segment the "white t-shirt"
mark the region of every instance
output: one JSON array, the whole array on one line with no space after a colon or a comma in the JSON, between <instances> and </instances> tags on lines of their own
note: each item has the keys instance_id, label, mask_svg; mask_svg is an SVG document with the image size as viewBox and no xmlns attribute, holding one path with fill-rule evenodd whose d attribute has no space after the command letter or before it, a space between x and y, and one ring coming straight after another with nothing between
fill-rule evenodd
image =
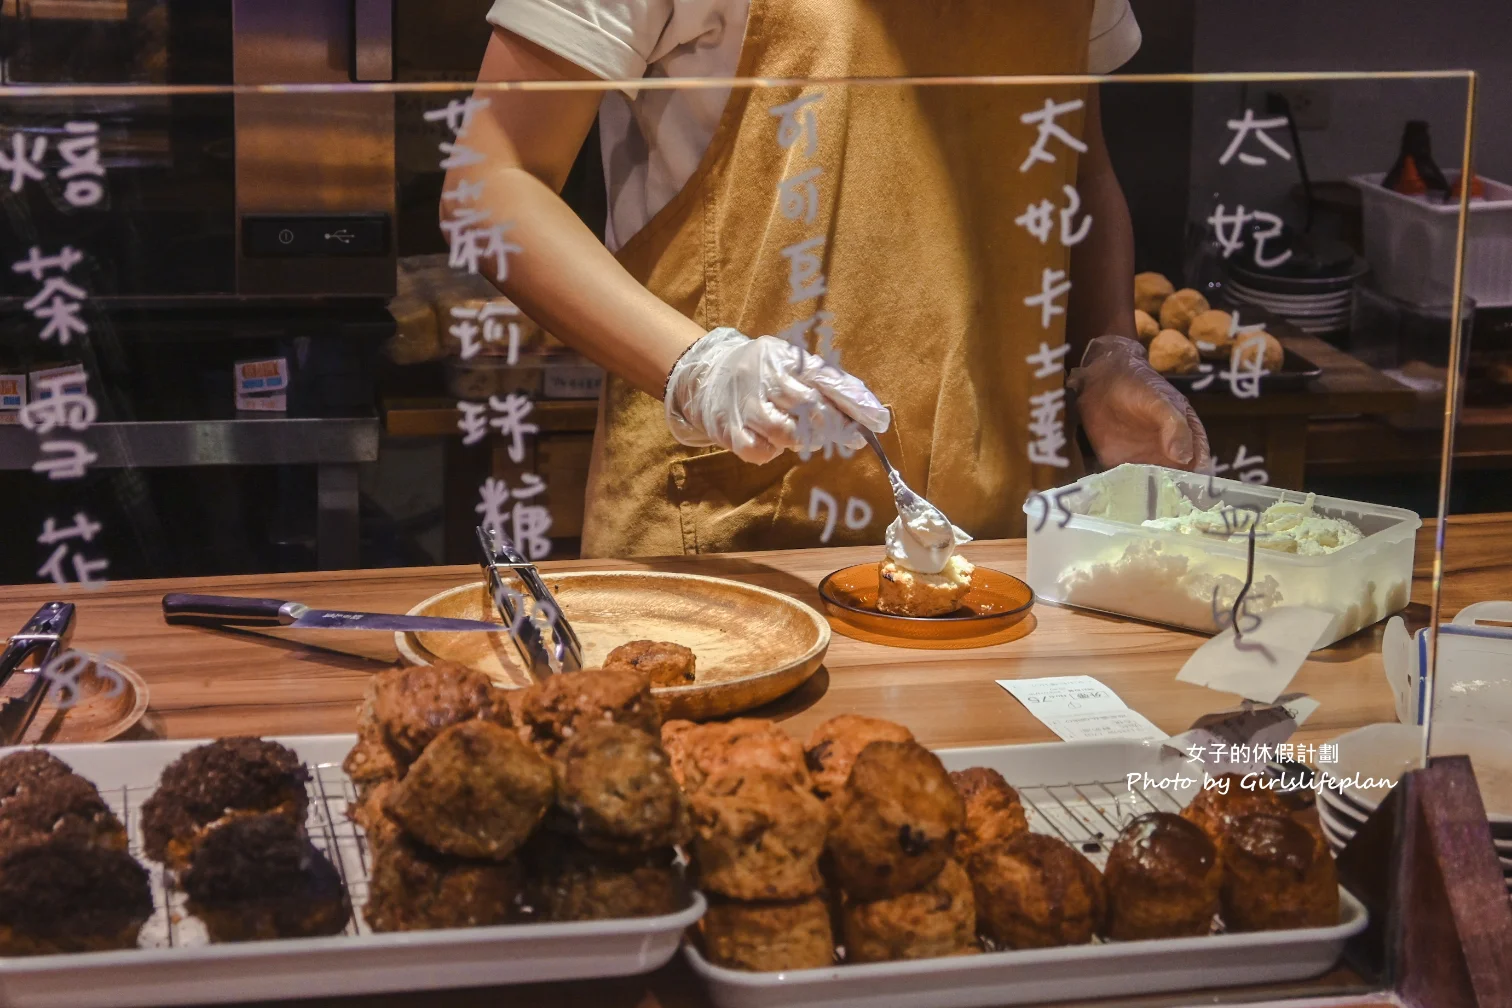
<instances>
[{"instance_id":1,"label":"white t-shirt","mask_svg":"<svg viewBox=\"0 0 1512 1008\"><path fill-rule=\"evenodd\" d=\"M495 0L487 20L551 51L605 80L633 80L645 77L731 78L737 73L750 0ZM678 193L695 171L716 130L729 94L728 89L616 91L606 96L600 112L600 130L609 207L606 242L612 250L620 247ZM1140 46L1141 32L1127 0L1096 0L1089 43L1089 73L1109 73L1130 59Z\"/></svg>"}]
</instances>

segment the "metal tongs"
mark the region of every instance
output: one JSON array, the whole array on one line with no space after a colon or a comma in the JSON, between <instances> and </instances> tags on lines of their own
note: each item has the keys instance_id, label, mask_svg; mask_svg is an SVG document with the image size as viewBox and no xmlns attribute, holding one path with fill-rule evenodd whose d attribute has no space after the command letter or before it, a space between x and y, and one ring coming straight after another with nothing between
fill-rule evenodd
<instances>
[{"instance_id":1,"label":"metal tongs","mask_svg":"<svg viewBox=\"0 0 1512 1008\"><path fill-rule=\"evenodd\" d=\"M71 634L75 605L65 602L50 602L41 607L19 632L10 638L0 656L0 685L5 684L28 658L35 657L35 661L29 670L34 678L24 692L0 703L0 745L17 745L35 717L47 692L50 680L45 671L48 665L67 645Z\"/></svg>"},{"instance_id":2,"label":"metal tongs","mask_svg":"<svg viewBox=\"0 0 1512 1008\"><path fill-rule=\"evenodd\" d=\"M557 672L579 671L582 667L582 651L580 642L554 597L541 578L535 565L526 559L510 539L496 529L478 526L477 534L492 597L526 666L537 680ZM501 570L506 568L511 571L528 593L528 598L507 584ZM542 629L543 622L550 632L549 643Z\"/></svg>"}]
</instances>

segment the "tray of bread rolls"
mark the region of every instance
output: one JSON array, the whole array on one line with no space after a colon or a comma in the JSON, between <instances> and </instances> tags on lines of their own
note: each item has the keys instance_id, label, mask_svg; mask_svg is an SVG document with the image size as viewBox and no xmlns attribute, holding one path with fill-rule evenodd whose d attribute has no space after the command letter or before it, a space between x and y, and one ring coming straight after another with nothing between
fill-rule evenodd
<instances>
[{"instance_id":1,"label":"tray of bread rolls","mask_svg":"<svg viewBox=\"0 0 1512 1008\"><path fill-rule=\"evenodd\" d=\"M710 905L685 953L720 1008L823 1008L864 1003L872 1008L1027 1004L1306 979L1333 968L1347 939L1367 926L1366 908L1338 884L1333 861L1318 826L1311 790L1281 794L1224 774L1225 791L1178 783L1201 778L1182 755L1155 744L1120 740L925 751L901 725L844 714L818 727L802 752L814 794L826 809L828 826L817 877L763 865L764 892L701 870ZM744 764L746 774L792 761L754 752L749 742L721 743L714 725L682 728L666 741L674 762ZM695 810L721 802L697 773L683 772ZM776 846L793 853L806 845L790 827ZM772 798L752 798L774 823L783 819ZM695 856L704 838L706 815L696 812Z\"/></svg>"},{"instance_id":2,"label":"tray of bread rolls","mask_svg":"<svg viewBox=\"0 0 1512 1008\"><path fill-rule=\"evenodd\" d=\"M48 746L47 752L98 789L98 797L125 834L95 839L100 858L68 848L55 861L26 867L0 848L0 901L31 895L36 911L0 923L0 1004L21 1008L194 1004L461 987L641 973L657 968L675 954L685 928L704 911L701 895L677 889L675 909L636 918L519 923L519 866L422 854L390 871L387 919L374 921L373 846L347 813L359 794L341 764L353 747L354 735ZM242 773L267 752L292 773L303 794L267 815L225 816L225 822L180 871L168 866L180 852L178 839L163 840L163 821L183 816L181 809L218 787L256 791L264 782L219 783L226 773ZM156 793L196 776L187 796L154 803ZM9 769L0 758L0 796L6 793ZM253 895L272 891L291 894L270 903Z\"/></svg>"},{"instance_id":3,"label":"tray of bread rolls","mask_svg":"<svg viewBox=\"0 0 1512 1008\"><path fill-rule=\"evenodd\" d=\"M687 882L679 848L691 831L688 809L659 738L661 718L647 675L631 666L556 676L523 690L498 690L483 674L453 662L384 671L369 680L354 735L63 745L0 752L0 1004L24 1008L192 1004L492 985L637 974L669 961L707 903Z\"/></svg>"},{"instance_id":4,"label":"tray of bread rolls","mask_svg":"<svg viewBox=\"0 0 1512 1008\"><path fill-rule=\"evenodd\" d=\"M823 722L802 742L773 720L664 721L647 672L626 664L552 676L520 690L501 690L473 668L445 662L387 670L369 680L353 735L48 746L0 753L0 1004L28 1008L187 1004L450 988L636 974L661 967L682 945L720 1008L773 1005L991 1005L1302 978L1326 971L1365 921L1365 909L1339 887L1310 795L1176 790L1185 757L1143 742L1069 743L930 752L903 725L847 714Z\"/></svg>"}]
</instances>

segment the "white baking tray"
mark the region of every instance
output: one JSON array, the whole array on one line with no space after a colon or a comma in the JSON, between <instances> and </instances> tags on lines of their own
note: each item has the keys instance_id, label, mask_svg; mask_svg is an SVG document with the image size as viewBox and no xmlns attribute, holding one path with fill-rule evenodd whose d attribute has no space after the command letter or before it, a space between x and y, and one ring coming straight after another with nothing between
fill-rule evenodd
<instances>
[{"instance_id":1,"label":"white baking tray","mask_svg":"<svg viewBox=\"0 0 1512 1008\"><path fill-rule=\"evenodd\" d=\"M95 785L127 826L133 852L151 872L156 910L135 950L0 959L0 1004L9 1008L88 1008L215 1003L467 987L637 974L657 969L674 955L685 928L699 918L707 904L697 893L687 909L672 915L607 921L525 924L401 933L371 933L360 913L367 897L367 847L361 832L345 819L345 808L356 793L339 764L356 740L350 735L279 737L311 768L309 834L341 872L354 906L354 917L343 936L210 945L199 922L183 911L183 896L165 889L160 868L140 855L139 807L155 787L163 766L202 741L145 742L46 746Z\"/></svg>"},{"instance_id":2,"label":"white baking tray","mask_svg":"<svg viewBox=\"0 0 1512 1008\"><path fill-rule=\"evenodd\" d=\"M720 1008L832 1008L864 1004L869 1008L970 1008L993 1005L1016 1005L1304 979L1321 974L1337 963L1346 940L1366 927L1367 911L1341 887L1341 921L1333 927L1096 944L769 973L730 970L708 963L690 941L684 953ZM1196 787L1127 787L1126 774L1147 772L1158 781L1183 775L1201 779L1201 767L1187 765L1186 757L1154 743L1121 741L1024 745L945 750L938 753L950 771L983 765L997 770L1020 791L1031 829L1065 838L1101 867L1123 823L1148 811L1179 811L1196 792Z\"/></svg>"}]
</instances>

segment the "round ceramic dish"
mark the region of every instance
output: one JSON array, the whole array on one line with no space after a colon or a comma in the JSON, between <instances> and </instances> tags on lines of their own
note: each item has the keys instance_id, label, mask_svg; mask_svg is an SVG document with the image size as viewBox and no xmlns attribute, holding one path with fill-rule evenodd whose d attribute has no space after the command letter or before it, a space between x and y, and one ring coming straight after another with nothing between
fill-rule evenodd
<instances>
[{"instance_id":1,"label":"round ceramic dish","mask_svg":"<svg viewBox=\"0 0 1512 1008\"><path fill-rule=\"evenodd\" d=\"M1358 824L1362 824L1367 821L1372 810L1363 809L1344 798L1336 791L1330 788L1326 788L1319 791L1319 801L1341 820Z\"/></svg>"},{"instance_id":2,"label":"round ceramic dish","mask_svg":"<svg viewBox=\"0 0 1512 1008\"><path fill-rule=\"evenodd\" d=\"M1434 754L1468 754L1472 760L1493 835L1512 839L1512 733L1477 725L1452 723L1435 727L1432 749ZM1362 778L1396 780L1421 762L1422 728L1391 722L1365 726L1338 737L1338 763L1329 770L1340 779L1357 774ZM1341 798L1356 811L1369 812L1385 799L1390 787L1361 788L1350 785L1333 798Z\"/></svg>"},{"instance_id":3,"label":"round ceramic dish","mask_svg":"<svg viewBox=\"0 0 1512 1008\"><path fill-rule=\"evenodd\" d=\"M736 713L774 700L798 688L818 670L830 641L831 629L819 612L778 592L735 581L697 575L635 571L541 573L581 642L585 667L599 666L613 648L636 639L672 641L692 649L696 657L696 681L691 685L653 688L665 717L701 720ZM460 662L487 674L497 685L516 689L531 683L507 634L426 632L395 634L400 655L411 664L428 664L441 659ZM484 581L442 591L409 610L409 614L498 621Z\"/></svg>"},{"instance_id":4,"label":"round ceramic dish","mask_svg":"<svg viewBox=\"0 0 1512 1008\"><path fill-rule=\"evenodd\" d=\"M1318 811L1320 820L1326 820L1326 825L1339 835L1347 837L1353 836L1363 824L1363 822L1351 819L1343 815L1333 806L1319 803Z\"/></svg>"},{"instance_id":5,"label":"round ceramic dish","mask_svg":"<svg viewBox=\"0 0 1512 1008\"><path fill-rule=\"evenodd\" d=\"M1337 853L1343 849L1354 835L1354 831L1344 829L1334 824L1325 817L1320 817L1321 827L1331 848Z\"/></svg>"},{"instance_id":6,"label":"round ceramic dish","mask_svg":"<svg viewBox=\"0 0 1512 1008\"><path fill-rule=\"evenodd\" d=\"M840 624L858 627L873 634L910 640L955 640L993 635L1021 621L1030 611L1034 598L1032 589L1023 581L993 569L977 565L972 578L972 585L959 608L952 613L936 617L908 617L883 613L876 608L879 591L879 570L877 562L843 568L828 575L820 582L818 590L828 615Z\"/></svg>"},{"instance_id":7,"label":"round ceramic dish","mask_svg":"<svg viewBox=\"0 0 1512 1008\"><path fill-rule=\"evenodd\" d=\"M77 678L78 687L76 695L53 686L19 744L97 743L115 739L136 725L145 714L149 701L148 686L135 671L117 661L103 659L86 667ZM12 678L0 696L20 695L32 679L24 672Z\"/></svg>"}]
</instances>

